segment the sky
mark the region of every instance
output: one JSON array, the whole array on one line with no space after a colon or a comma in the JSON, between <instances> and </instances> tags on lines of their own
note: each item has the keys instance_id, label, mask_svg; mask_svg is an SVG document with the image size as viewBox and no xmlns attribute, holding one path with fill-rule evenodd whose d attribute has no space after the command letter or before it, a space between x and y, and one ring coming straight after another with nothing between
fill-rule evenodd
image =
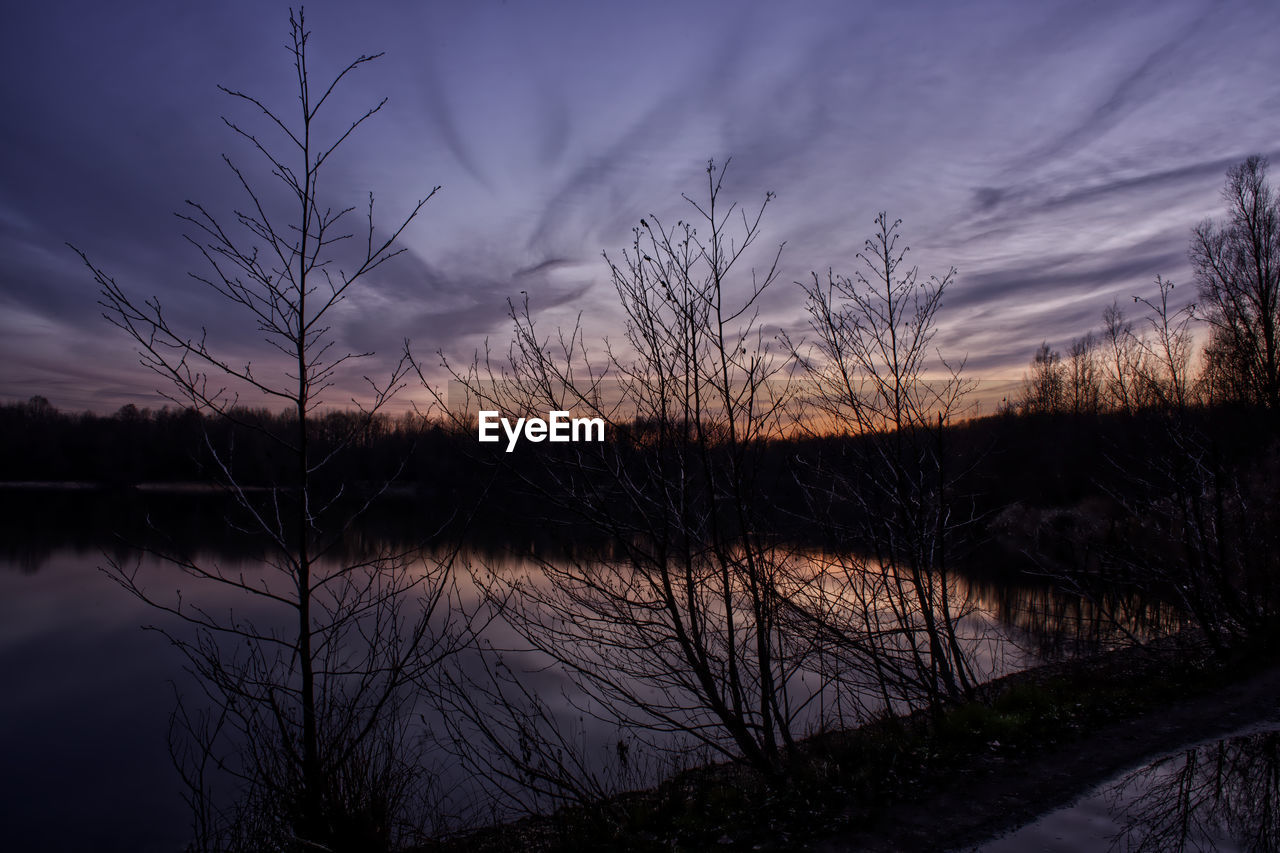
<instances>
[{"instance_id":1,"label":"sky","mask_svg":"<svg viewBox=\"0 0 1280 853\"><path fill-rule=\"evenodd\" d=\"M1195 298L1186 244L1194 225L1225 210L1220 194L1226 169L1253 153L1280 158L1280 2L1239 0L918 2L511 0L353 3L325 1L305 6L313 77L325 79L361 53L386 53L348 78L326 106L329 132L386 96L388 104L353 135L327 165L321 200L335 207L363 205L371 191L384 228L437 186L441 188L401 237L405 252L364 280L333 317L335 349L378 353L328 391L333 406L360 395L360 375L384 369L406 338L425 365L466 362L485 341L502 351L511 337L506 300L527 294L541 329L582 321L592 339L619 336L621 317L602 252L617 259L642 216L673 223L691 212L680 195L704 192L706 161L728 162L723 197L751 209L775 193L763 217L758 263L784 245L779 278L761 307L765 327L804 335L801 282L815 271L851 274L878 211L903 219L902 234L923 277L958 269L939 316L938 350L978 379L1018 378L1041 341L1064 351L1072 339L1099 325L1106 305L1153 293L1156 274L1175 280L1178 300ZM207 333L232 359L272 368L271 356L250 319L189 276L206 271L175 212L194 199L229 222L246 199L221 158L227 154L259 187L275 189L251 150L224 125L223 116L276 144L260 114L217 90L218 84L255 95L288 116L297 110L285 4L270 2L181 3L52 1L7 9L0 59L3 70L0 182L0 402L42 395L62 409L108 412L127 402L159 406L162 380L139 365L133 342L102 318L95 283L70 242L137 298L157 297L176 324Z\"/></svg>"}]
</instances>

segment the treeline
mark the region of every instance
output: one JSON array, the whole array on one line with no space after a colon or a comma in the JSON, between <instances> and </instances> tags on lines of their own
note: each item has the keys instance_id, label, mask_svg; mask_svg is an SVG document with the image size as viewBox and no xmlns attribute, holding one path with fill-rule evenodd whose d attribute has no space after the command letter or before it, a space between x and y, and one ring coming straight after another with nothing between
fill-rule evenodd
<instances>
[{"instance_id":1,"label":"treeline","mask_svg":"<svg viewBox=\"0 0 1280 853\"><path fill-rule=\"evenodd\" d=\"M0 482L83 482L111 486L127 486L145 483L226 483L229 479L248 487L277 485L288 480L290 459L281 448L297 434L297 416L289 411L274 413L265 409L237 408L229 416L207 417L192 409L164 407L154 410L127 403L111 415L61 412L42 396L23 402L0 405L0 440L7 451L0 458ZM401 417L336 410L309 419L308 433L315 452L325 455L336 453L340 463L323 471L323 478L357 487L361 484L412 483L427 494L447 493L473 473L467 469L462 444L474 444L474 437L409 414Z\"/></svg>"},{"instance_id":2,"label":"treeline","mask_svg":"<svg viewBox=\"0 0 1280 853\"><path fill-rule=\"evenodd\" d=\"M1065 358L1044 342L1034 355L1021 397L1012 404L1022 413L1126 411L1240 404L1280 412L1280 195L1269 185L1267 159L1255 155L1229 170L1223 193L1228 215L1221 221L1206 220L1194 228L1188 253L1196 279L1198 300L1177 305L1172 281L1156 276L1156 294L1132 296L1143 315L1134 322L1118 301L1103 310L1101 327L1073 340ZM1196 326L1204 326L1208 333L1197 358Z\"/></svg>"},{"instance_id":3,"label":"treeline","mask_svg":"<svg viewBox=\"0 0 1280 853\"><path fill-rule=\"evenodd\" d=\"M84 483L110 488L154 484L224 484L227 476L210 447L226 455L237 485L268 488L283 481L276 436L290 436L297 426L290 414L247 409L237 412L237 423L177 408L146 409L129 403L110 415L62 412L38 395L25 402L0 404L0 439L8 451L0 459L0 483ZM1066 404L1042 408L1022 402L995 415L947 424L942 432L949 462L959 471L955 489L985 518L1014 503L1044 509L1123 495L1135 463L1161 455L1169 411L1158 406L1097 405L1078 409ZM547 455L572 455L573 448L522 442L508 455L500 445L479 445L473 432L408 414L397 419L377 414L324 475L353 489L392 483L395 491L430 498L467 499L486 508L540 514L554 509L537 497L545 486L536 482L548 468ZM856 454L865 437L797 434L763 444L760 484L767 492L777 528L798 533L805 527L803 474L823 459ZM1236 467L1261 460L1273 438L1274 417L1265 409L1223 401L1188 407L1181 416L1216 447L1220 458ZM358 413L332 411L313 423L316 446L325 453L345 437ZM648 424L634 423L609 435L607 440L634 455L643 453Z\"/></svg>"}]
</instances>

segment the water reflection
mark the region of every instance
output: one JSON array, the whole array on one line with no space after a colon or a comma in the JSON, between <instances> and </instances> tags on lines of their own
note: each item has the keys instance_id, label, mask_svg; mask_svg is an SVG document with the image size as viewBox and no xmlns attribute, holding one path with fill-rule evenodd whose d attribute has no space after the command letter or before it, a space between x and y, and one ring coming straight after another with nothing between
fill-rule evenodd
<instances>
[{"instance_id":1,"label":"water reflection","mask_svg":"<svg viewBox=\"0 0 1280 853\"><path fill-rule=\"evenodd\" d=\"M1112 853L1164 853L1168 851L1275 851L1280 849L1280 731L1273 721L1222 739L1195 744L1160 757L1099 786L1094 792L1072 805L1050 813L1014 833L978 848L984 853L1020 853L1031 850L1059 853L1093 851Z\"/></svg>"},{"instance_id":2,"label":"water reflection","mask_svg":"<svg viewBox=\"0 0 1280 853\"><path fill-rule=\"evenodd\" d=\"M187 835L188 816L177 792L164 737L174 694L170 682L182 678L181 660L168 645L139 629L154 616L95 569L100 558L63 549L46 557L38 574L22 574L22 565L0 558L0 749L4 772L0 774L0 820L6 849L63 851L98 850L174 851L180 848Z\"/></svg>"},{"instance_id":3,"label":"water reflection","mask_svg":"<svg viewBox=\"0 0 1280 853\"><path fill-rule=\"evenodd\" d=\"M1162 758L1126 775L1107 793L1114 813L1120 817L1121 828L1111 843L1114 849L1137 853L1177 850L1223 850L1272 851L1280 849L1280 729L1237 736L1193 747Z\"/></svg>"},{"instance_id":4,"label":"water reflection","mask_svg":"<svg viewBox=\"0 0 1280 853\"><path fill-rule=\"evenodd\" d=\"M967 578L967 588L980 609L992 615L995 621L1015 632L1017 641L1040 661L1060 660L1097 653L1175 633L1184 626L1182 616L1168 603L1125 589L1100 589L1087 596L1065 593L1051 582L1033 583L1026 578L997 578L982 575Z\"/></svg>"},{"instance_id":5,"label":"water reflection","mask_svg":"<svg viewBox=\"0 0 1280 853\"><path fill-rule=\"evenodd\" d=\"M253 570L266 553L266 544L226 523L235 508L231 501L211 495L138 493L106 496L91 492L0 492L0 516L6 520L7 535L0 537L0 670L6 682L0 693L0 752L6 760L0 779L0 825L18 849L172 850L180 848L188 833L188 815L176 789L166 745L167 721L175 689L189 689L180 656L159 637L138 630L161 616L121 590L97 568L108 558L139 565L151 582L166 591L190 582L182 573L136 548L162 550ZM1103 610L1056 592L1051 585L969 577L957 580L960 596L971 604L964 631L979 641L979 670L988 677L1030 664L1051 650L1115 641L1104 627ZM569 681L536 657L507 653L504 658L587 758L588 768L609 778L611 787L642 785L676 768L669 757L646 755L612 724L594 720L569 693ZM541 560L568 562L609 553L587 532L559 530L543 523L499 519L489 528L474 519L467 528L464 560L510 577L536 577ZM425 556L445 548L445 540L462 534L461 523L440 532L435 520L448 514L408 499L386 502L351 531L338 557L365 556L379 549L423 546ZM441 764L442 787L454 794L457 811L483 801L462 766ZM1158 632L1169 626L1161 608L1134 608L1133 630ZM487 637L494 648L513 648L517 639L496 623ZM479 594L465 575L459 578L459 605L473 605ZM489 671L477 655L458 663L482 679ZM215 598L205 605L243 607L242 600ZM423 707L431 728L441 721L439 708Z\"/></svg>"},{"instance_id":6,"label":"water reflection","mask_svg":"<svg viewBox=\"0 0 1280 853\"><path fill-rule=\"evenodd\" d=\"M232 497L214 492L105 491L90 489L25 490L0 488L0 516L8 534L0 538L0 566L28 574L41 571L56 555L69 551L75 554L127 558L140 549L152 549L187 557L198 553L226 561L261 561L272 544L256 532ZM466 538L468 552L482 560L499 562L519 554L536 554L552 558L574 558L602 548L599 534L545 522L536 518L512 515L463 517L454 506L438 506L408 496L382 498L375 511L359 516L333 556L337 558L364 558L380 551L402 552L417 547L440 550L451 540Z\"/></svg>"}]
</instances>

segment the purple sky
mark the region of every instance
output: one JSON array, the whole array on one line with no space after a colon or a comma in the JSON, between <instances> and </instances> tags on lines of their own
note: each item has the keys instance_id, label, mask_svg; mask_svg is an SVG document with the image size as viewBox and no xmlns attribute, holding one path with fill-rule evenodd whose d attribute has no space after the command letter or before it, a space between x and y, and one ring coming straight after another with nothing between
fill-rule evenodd
<instances>
[{"instance_id":1,"label":"purple sky","mask_svg":"<svg viewBox=\"0 0 1280 853\"><path fill-rule=\"evenodd\" d=\"M509 336L504 301L526 290L546 329L582 313L592 332L616 336L618 314L600 251L620 252L641 215L684 216L680 191L699 192L705 160L733 156L725 195L749 204L774 190L762 243L785 243L782 278L766 307L768 323L800 329L803 309L794 281L831 266L849 273L878 209L898 217L923 275L959 269L937 342L979 377L1019 376L1042 338L1059 348L1095 325L1110 300L1150 292L1157 272L1194 294L1185 252L1191 227L1219 212L1224 170L1252 152L1280 157L1280 3L1201 0L1146 2L670 2L444 0L437 2L312 2L306 7L317 77L363 52L387 51L340 92L342 116L385 95L391 100L335 162L327 186L332 205L358 204L371 189L387 222L438 183L443 187L404 237L408 252L380 270L334 320L341 346L393 354L406 336L423 355L441 349L464 361L487 336L503 347ZM222 114L252 126L255 116L215 89L216 83L249 91L287 110L292 98L285 3L111 3L52 0L8 9L3 30L3 127L0 142L0 401L43 394L61 408L109 411L127 400L156 405L156 377L139 367L130 342L99 316L93 280L64 242L73 242L137 296L159 295L169 311L249 357L262 351L251 327L185 274L201 268L173 214L190 197L223 214L242 203L218 155L257 165L219 121Z\"/></svg>"}]
</instances>

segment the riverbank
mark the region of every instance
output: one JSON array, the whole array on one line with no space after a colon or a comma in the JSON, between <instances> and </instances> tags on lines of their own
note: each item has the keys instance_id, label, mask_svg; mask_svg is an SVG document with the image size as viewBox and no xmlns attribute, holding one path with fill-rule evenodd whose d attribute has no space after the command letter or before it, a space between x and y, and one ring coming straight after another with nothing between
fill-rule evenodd
<instances>
[{"instance_id":1,"label":"riverbank","mask_svg":"<svg viewBox=\"0 0 1280 853\"><path fill-rule=\"evenodd\" d=\"M1142 759L1276 715L1280 705L1280 670L1262 655L1225 662L1214 660L1186 634L1154 644L1029 670L986 685L977 700L933 720L924 714L879 720L855 730L815 736L804 743L786 786L771 788L753 772L728 764L686 772L652 790L624 795L592 809L575 809L469 835L432 848L443 851L532 849L707 850L915 851L965 849L1015 828L1072 799Z\"/></svg>"}]
</instances>

